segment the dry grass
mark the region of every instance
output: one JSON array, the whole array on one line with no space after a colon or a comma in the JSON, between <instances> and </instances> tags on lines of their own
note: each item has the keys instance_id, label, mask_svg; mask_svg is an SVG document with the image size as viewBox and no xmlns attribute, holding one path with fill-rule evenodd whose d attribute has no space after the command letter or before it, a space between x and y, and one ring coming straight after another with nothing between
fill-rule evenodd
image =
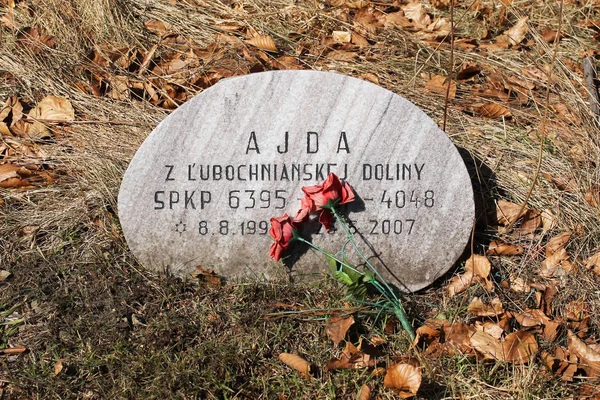
<instances>
[{"instance_id":1,"label":"dry grass","mask_svg":"<svg viewBox=\"0 0 600 400\"><path fill-rule=\"evenodd\" d=\"M234 24L275 38L281 55L296 56L302 67L334 71L352 76L377 75L380 85L409 99L442 124L444 99L423 89L429 74L447 75L450 48L447 43L425 44L412 32L400 29L382 29L368 37L374 45L360 49L354 62L332 61L323 56L329 51L321 41L335 30L353 29L347 8L316 1L180 1L72 0L66 1L28 0L14 10L18 27L34 26L55 37L56 47L35 54L17 41L17 32L3 28L0 38L0 99L13 94L31 105L49 93L70 98L79 121L102 121L57 128L57 140L42 145L49 156L45 164L66 171L74 181L34 190L0 190L0 266L13 272L13 278L0 284L0 323L4 312L16 307L11 316L26 318L17 331L0 330L0 345L25 345L31 350L25 356L0 357L0 398L277 398L353 398L364 381L372 380L362 371L343 371L304 381L276 360L281 351L297 352L316 365L323 365L333 354L320 323L290 318L275 320L267 318L275 302L299 304L307 308L338 307L343 294L326 279L317 287L283 287L276 284L230 285L220 288L158 277L139 267L127 249L116 216L116 195L126 165L149 132L169 111L134 98L124 102L83 93L73 84L86 79L90 53L107 41L116 47L150 49L159 40L143 26L147 19L157 19L173 25L173 30L203 48L213 44L219 23ZM565 3L564 31L555 65L550 66L553 45L542 41L541 32L558 25L558 7L555 1L515 1L503 11L500 3L485 0L480 3L492 11L483 19L464 1L456 8L458 36L480 39L485 27L493 38L524 16L530 17L526 48L484 52L455 48L455 68L467 62L477 63L484 72L469 82L459 82L457 96L449 102L447 132L454 142L475 158L482 177L488 168L493 179L481 178L479 191L486 200L502 198L517 202L524 201L535 172L547 79L523 72L553 68L549 105L565 104L575 119L569 124L553 108L548 112L550 132L544 142L541 172L576 182L571 193L558 188L543 175L538 179L528 206L555 212L558 225L542 239L504 237L482 223L478 225L475 251L481 254L487 241L499 237L524 245L525 253L517 258L493 258L496 284L512 274L537 281L541 247L552 234L573 229L578 232L567 248L580 270L563 278L553 305L557 316L571 300L583 300L591 306L591 338L598 339L600 304L597 278L580 263L600 247L599 209L586 202L586 192L597 187L600 159L599 130L590 111L580 66L583 52L597 47L593 30L577 22L600 18L596 1L573 1ZM425 369L421 398L565 398L576 391L583 381L567 384L549 374L539 362L522 366L482 363L463 356L432 358L418 354ZM490 100L473 91L494 73L506 82L516 77L535 86L523 91L523 99L510 98L511 119L486 119L468 110L471 103ZM473 296L489 296L478 286L454 298L448 298L439 283L408 300L409 313L417 324L440 312L457 321L467 321L466 306ZM383 322L365 314L353 335L386 335L390 354L405 354L409 345L404 334L383 333ZM523 310L531 299L496 287L507 310ZM236 46L224 44L225 51L240 69L253 67ZM190 73L208 74L222 59L194 66ZM53 377L53 367L58 359L66 359L67 371ZM431 15L448 17L448 8L438 9L423 1ZM107 72L129 77L134 73L111 66ZM176 45L160 45L158 55L177 49ZM188 85L183 89L190 97L200 90ZM393 398L392 393L379 388L381 399ZM25 233L30 226L40 227L33 233ZM504 11L505 23L496 24ZM133 321L143 315L143 324Z\"/></svg>"}]
</instances>

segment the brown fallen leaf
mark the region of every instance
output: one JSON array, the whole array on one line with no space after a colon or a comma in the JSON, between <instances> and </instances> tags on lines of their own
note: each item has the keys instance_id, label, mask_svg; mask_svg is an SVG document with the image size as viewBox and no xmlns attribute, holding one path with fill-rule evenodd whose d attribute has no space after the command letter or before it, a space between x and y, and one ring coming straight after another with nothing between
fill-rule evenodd
<instances>
[{"instance_id":1,"label":"brown fallen leaf","mask_svg":"<svg viewBox=\"0 0 600 400\"><path fill-rule=\"evenodd\" d=\"M451 25L449 20L445 18L438 17L429 25L423 30L417 32L416 34L421 40L428 41L437 41L442 40L448 36L451 30Z\"/></svg>"},{"instance_id":2,"label":"brown fallen leaf","mask_svg":"<svg viewBox=\"0 0 600 400\"><path fill-rule=\"evenodd\" d=\"M567 252L564 248L560 248L560 249L552 254L548 257L542 262L540 271L540 275L544 277L549 278L565 275L571 269L571 266L567 264L567 268L564 268L563 263L569 260L569 256Z\"/></svg>"},{"instance_id":3,"label":"brown fallen leaf","mask_svg":"<svg viewBox=\"0 0 600 400\"><path fill-rule=\"evenodd\" d=\"M413 343L415 345L420 345L424 344L428 345L435 339L441 337L443 327L446 321L438 319L432 319L430 318L425 321L423 325L416 329L415 334L415 339Z\"/></svg>"},{"instance_id":4,"label":"brown fallen leaf","mask_svg":"<svg viewBox=\"0 0 600 400\"><path fill-rule=\"evenodd\" d=\"M491 118L505 117L507 118L512 116L512 115L509 109L499 104L495 103L486 103L473 110L478 113L484 117Z\"/></svg>"},{"instance_id":5,"label":"brown fallen leaf","mask_svg":"<svg viewBox=\"0 0 600 400\"><path fill-rule=\"evenodd\" d=\"M590 304L581 300L574 300L566 304L563 313L564 317L568 320L573 321L582 321L589 318L591 310Z\"/></svg>"},{"instance_id":6,"label":"brown fallen leaf","mask_svg":"<svg viewBox=\"0 0 600 400\"><path fill-rule=\"evenodd\" d=\"M482 300L478 297L474 297L468 306L467 312L473 315L480 317L493 317L504 313L503 305L498 297L494 298L491 302L491 305L484 304Z\"/></svg>"},{"instance_id":7,"label":"brown fallen leaf","mask_svg":"<svg viewBox=\"0 0 600 400\"><path fill-rule=\"evenodd\" d=\"M522 18L512 27L507 30L501 35L497 39L498 41L503 42L507 42L512 45L517 45L521 43L524 39L528 31L528 26L527 24L528 20L528 16Z\"/></svg>"},{"instance_id":8,"label":"brown fallen leaf","mask_svg":"<svg viewBox=\"0 0 600 400\"><path fill-rule=\"evenodd\" d=\"M547 315L553 315L553 300L554 296L558 293L558 289L553 281L542 284L534 283L531 284L531 287L542 291L542 293L536 292L536 301L537 307L543 311Z\"/></svg>"},{"instance_id":9,"label":"brown fallen leaf","mask_svg":"<svg viewBox=\"0 0 600 400\"><path fill-rule=\"evenodd\" d=\"M491 271L491 265L488 259L484 256L476 255L472 255L467 261L465 265L465 273L461 275L453 277L445 288L451 298L452 297L464 291L475 283L481 283L484 288L489 291L493 291L493 284L489 278L489 274Z\"/></svg>"},{"instance_id":10,"label":"brown fallen leaf","mask_svg":"<svg viewBox=\"0 0 600 400\"><path fill-rule=\"evenodd\" d=\"M570 330L568 330L568 349L575 354L589 367L596 372L600 372L600 352L595 350L584 342L576 335Z\"/></svg>"},{"instance_id":11,"label":"brown fallen leaf","mask_svg":"<svg viewBox=\"0 0 600 400\"><path fill-rule=\"evenodd\" d=\"M129 100L130 96L129 83L129 79L126 77L114 75L108 79L110 89L106 95L110 98L119 101L125 101ZM173 94L169 93L172 98Z\"/></svg>"},{"instance_id":12,"label":"brown fallen leaf","mask_svg":"<svg viewBox=\"0 0 600 400\"><path fill-rule=\"evenodd\" d=\"M357 397L357 400L370 400L371 398L371 389L367 384L363 384Z\"/></svg>"},{"instance_id":13,"label":"brown fallen leaf","mask_svg":"<svg viewBox=\"0 0 600 400\"><path fill-rule=\"evenodd\" d=\"M207 283L212 286L219 287L223 285L223 281L221 277L212 270L206 269L199 265L194 268L200 272L191 274L192 278L196 278Z\"/></svg>"},{"instance_id":14,"label":"brown fallen leaf","mask_svg":"<svg viewBox=\"0 0 600 400\"><path fill-rule=\"evenodd\" d=\"M38 53L46 48L52 48L55 44L55 40L53 36L42 33L37 29L33 27L25 27L21 29L17 35L17 42L21 45L30 49L34 53Z\"/></svg>"},{"instance_id":15,"label":"brown fallen leaf","mask_svg":"<svg viewBox=\"0 0 600 400\"><path fill-rule=\"evenodd\" d=\"M532 355L538 352L538 345L534 335L532 332L524 331L518 331L507 335L503 343L503 355L504 359L502 361L512 362L516 364L521 364L529 362L531 354Z\"/></svg>"},{"instance_id":16,"label":"brown fallen leaf","mask_svg":"<svg viewBox=\"0 0 600 400\"><path fill-rule=\"evenodd\" d=\"M0 182L0 188L4 188L7 189L12 188L16 188L28 186L27 182L18 178L10 178Z\"/></svg>"},{"instance_id":17,"label":"brown fallen leaf","mask_svg":"<svg viewBox=\"0 0 600 400\"><path fill-rule=\"evenodd\" d=\"M475 350L483 355L485 359L503 360L502 346L499 340L490 334L481 330L477 330L471 335L470 339L470 343Z\"/></svg>"},{"instance_id":18,"label":"brown fallen leaf","mask_svg":"<svg viewBox=\"0 0 600 400\"><path fill-rule=\"evenodd\" d=\"M29 225L24 227L23 227L21 231L24 236L31 235L38 231L40 228L40 226L36 225Z\"/></svg>"},{"instance_id":19,"label":"brown fallen leaf","mask_svg":"<svg viewBox=\"0 0 600 400\"><path fill-rule=\"evenodd\" d=\"M346 43L350 43L351 41L352 36L351 32L343 31L333 31L332 34L332 38L335 43L339 43L341 44Z\"/></svg>"},{"instance_id":20,"label":"brown fallen leaf","mask_svg":"<svg viewBox=\"0 0 600 400\"><path fill-rule=\"evenodd\" d=\"M453 354L457 351L463 354L467 354L472 353L472 346L470 340L470 338L477 328L470 325L455 323L452 324L446 323L443 328L445 340L446 350Z\"/></svg>"},{"instance_id":21,"label":"brown fallen leaf","mask_svg":"<svg viewBox=\"0 0 600 400\"><path fill-rule=\"evenodd\" d=\"M20 131L27 136L34 138L42 138L51 134L48 129L43 123L44 121L56 123L65 122L69 122L74 120L74 110L68 99L50 95L40 101L29 113L29 118L33 119L33 122L24 123Z\"/></svg>"},{"instance_id":22,"label":"brown fallen leaf","mask_svg":"<svg viewBox=\"0 0 600 400\"><path fill-rule=\"evenodd\" d=\"M515 276L514 274L510 274L509 279L510 289L514 291L524 293L528 293L531 291L531 287L523 278Z\"/></svg>"},{"instance_id":23,"label":"brown fallen leaf","mask_svg":"<svg viewBox=\"0 0 600 400\"><path fill-rule=\"evenodd\" d=\"M385 14L377 10L374 6L369 4L359 9L355 15L353 21L353 25L359 34L366 35L375 34L378 28L382 27L385 24L386 18Z\"/></svg>"},{"instance_id":24,"label":"brown fallen leaf","mask_svg":"<svg viewBox=\"0 0 600 400\"><path fill-rule=\"evenodd\" d=\"M59 375L62 371L64 367L63 365L64 359L58 359L54 367L54 376L55 376Z\"/></svg>"},{"instance_id":25,"label":"brown fallen leaf","mask_svg":"<svg viewBox=\"0 0 600 400\"><path fill-rule=\"evenodd\" d=\"M154 19L149 19L144 22L144 24L147 30L159 36L163 36L166 33L172 29L172 27L170 24Z\"/></svg>"},{"instance_id":26,"label":"brown fallen leaf","mask_svg":"<svg viewBox=\"0 0 600 400\"><path fill-rule=\"evenodd\" d=\"M456 276L450 279L448 284L445 289L448 293L449 297L453 297L458 294L461 293L470 287L473 282L473 278L474 276L472 271L466 271L464 274Z\"/></svg>"},{"instance_id":27,"label":"brown fallen leaf","mask_svg":"<svg viewBox=\"0 0 600 400\"><path fill-rule=\"evenodd\" d=\"M10 163L5 163L7 164L0 164L0 182L2 182L12 178L19 178L19 176L17 172L21 169L21 167Z\"/></svg>"},{"instance_id":28,"label":"brown fallen leaf","mask_svg":"<svg viewBox=\"0 0 600 400\"><path fill-rule=\"evenodd\" d=\"M570 105L563 103L555 103L550 106L552 110L556 113L559 119L567 124L580 124L581 122L580 117L572 112L572 108ZM566 139L566 137L562 137L560 138Z\"/></svg>"},{"instance_id":29,"label":"brown fallen leaf","mask_svg":"<svg viewBox=\"0 0 600 400\"><path fill-rule=\"evenodd\" d=\"M17 354L21 354L27 351L27 347L25 346L15 346L15 347L0 349L0 354L11 355Z\"/></svg>"},{"instance_id":30,"label":"brown fallen leaf","mask_svg":"<svg viewBox=\"0 0 600 400\"><path fill-rule=\"evenodd\" d=\"M384 386L391 389L403 399L411 397L416 395L421 385L422 377L421 367L416 363L413 365L405 363L398 363L388 368L384 380Z\"/></svg>"},{"instance_id":31,"label":"brown fallen leaf","mask_svg":"<svg viewBox=\"0 0 600 400\"><path fill-rule=\"evenodd\" d=\"M506 362L511 362L517 364L523 364L529 362L530 356L536 353L538 349L537 342L533 333L525 331L519 331L508 334L502 343L490 334L482 331L476 331L470 338L471 343L475 349L479 352L486 358Z\"/></svg>"},{"instance_id":32,"label":"brown fallen leaf","mask_svg":"<svg viewBox=\"0 0 600 400\"><path fill-rule=\"evenodd\" d=\"M519 255L523 254L524 250L522 246L517 245L513 245L498 241L492 241L489 245L489 247L486 253L488 255L500 256L501 255Z\"/></svg>"},{"instance_id":33,"label":"brown fallen leaf","mask_svg":"<svg viewBox=\"0 0 600 400\"><path fill-rule=\"evenodd\" d=\"M542 32L542 40L547 43L552 43L558 39L562 38L562 34L558 36L558 31L555 29L550 28L543 31Z\"/></svg>"},{"instance_id":34,"label":"brown fallen leaf","mask_svg":"<svg viewBox=\"0 0 600 400\"><path fill-rule=\"evenodd\" d=\"M303 358L295 354L285 353L281 353L278 358L284 363L290 367L298 371L302 377L310 377L310 372L311 364Z\"/></svg>"},{"instance_id":35,"label":"brown fallen leaf","mask_svg":"<svg viewBox=\"0 0 600 400\"><path fill-rule=\"evenodd\" d=\"M246 40L246 44L247 43L260 49L271 52L278 52L276 45L272 37L267 35L259 35L252 38L253 39Z\"/></svg>"},{"instance_id":36,"label":"brown fallen leaf","mask_svg":"<svg viewBox=\"0 0 600 400\"><path fill-rule=\"evenodd\" d=\"M280 70L297 70L302 69L295 57L289 56L283 56L269 62L269 64L274 68Z\"/></svg>"},{"instance_id":37,"label":"brown fallen leaf","mask_svg":"<svg viewBox=\"0 0 600 400\"><path fill-rule=\"evenodd\" d=\"M539 330L547 341L553 341L556 337L560 323L551 319L538 309L528 309L523 312L515 315L515 318L520 325L525 328L536 327L543 327Z\"/></svg>"},{"instance_id":38,"label":"brown fallen leaf","mask_svg":"<svg viewBox=\"0 0 600 400\"><path fill-rule=\"evenodd\" d=\"M452 0L432 0L431 3L435 8L440 8L438 9L446 8L450 5L451 1ZM474 3L471 7L472 10L473 8L477 6Z\"/></svg>"},{"instance_id":39,"label":"brown fallen leaf","mask_svg":"<svg viewBox=\"0 0 600 400\"><path fill-rule=\"evenodd\" d=\"M340 358L333 358L326 363L324 370L326 372L339 369L351 369L366 368L375 364L370 355L365 353L353 344L350 342L346 342L346 346L341 355Z\"/></svg>"},{"instance_id":40,"label":"brown fallen leaf","mask_svg":"<svg viewBox=\"0 0 600 400\"><path fill-rule=\"evenodd\" d=\"M467 80L477 75L481 72L481 69L477 64L466 62L460 68L457 74L456 80Z\"/></svg>"},{"instance_id":41,"label":"brown fallen leaf","mask_svg":"<svg viewBox=\"0 0 600 400\"><path fill-rule=\"evenodd\" d=\"M0 269L0 282L4 281L5 280L11 276L11 273L9 271L2 269Z\"/></svg>"},{"instance_id":42,"label":"brown fallen leaf","mask_svg":"<svg viewBox=\"0 0 600 400\"><path fill-rule=\"evenodd\" d=\"M573 376L579 367L578 362L578 357L562 347L558 346L554 350L554 354L543 351L541 355L542 359L549 369L552 371L564 381L571 382L573 381Z\"/></svg>"},{"instance_id":43,"label":"brown fallen leaf","mask_svg":"<svg viewBox=\"0 0 600 400\"><path fill-rule=\"evenodd\" d=\"M486 321L482 322L480 321L476 321L475 326L476 329L484 332L499 340L504 334L505 330L497 323L490 321Z\"/></svg>"},{"instance_id":44,"label":"brown fallen leaf","mask_svg":"<svg viewBox=\"0 0 600 400\"><path fill-rule=\"evenodd\" d=\"M22 105L16 96L9 96L0 110L0 120L6 123L7 127L11 127L23 117L23 107Z\"/></svg>"},{"instance_id":45,"label":"brown fallen leaf","mask_svg":"<svg viewBox=\"0 0 600 400\"><path fill-rule=\"evenodd\" d=\"M484 256L474 254L466 261L465 268L468 271L472 271L475 278L478 282L482 282L482 285L488 290L493 290L489 277L491 270L491 264L488 259Z\"/></svg>"},{"instance_id":46,"label":"brown fallen leaf","mask_svg":"<svg viewBox=\"0 0 600 400\"><path fill-rule=\"evenodd\" d=\"M332 4L335 1L339 2L345 6L351 9L360 9L368 5L370 3L366 0L332 0Z\"/></svg>"},{"instance_id":47,"label":"brown fallen leaf","mask_svg":"<svg viewBox=\"0 0 600 400\"><path fill-rule=\"evenodd\" d=\"M326 323L326 334L334 343L336 347L341 341L345 339L346 334L351 325L355 322L353 315L345 318L339 317L334 316L329 318Z\"/></svg>"},{"instance_id":48,"label":"brown fallen leaf","mask_svg":"<svg viewBox=\"0 0 600 400\"><path fill-rule=\"evenodd\" d=\"M0 122L0 136L4 135L7 136L12 136L12 135L8 126L5 122ZM0 155L5 148L5 147L4 148L0 148Z\"/></svg>"},{"instance_id":49,"label":"brown fallen leaf","mask_svg":"<svg viewBox=\"0 0 600 400\"><path fill-rule=\"evenodd\" d=\"M572 178L564 177L556 177L551 175L547 173L542 173L542 175L554 185L557 189L565 191L571 193L575 193L579 191L578 185L576 180Z\"/></svg>"},{"instance_id":50,"label":"brown fallen leaf","mask_svg":"<svg viewBox=\"0 0 600 400\"><path fill-rule=\"evenodd\" d=\"M22 119L13 126L12 131L17 135L21 137L29 138L34 139L40 139L51 136L51 132L44 123L35 120L27 119L28 120Z\"/></svg>"},{"instance_id":51,"label":"brown fallen leaf","mask_svg":"<svg viewBox=\"0 0 600 400\"><path fill-rule=\"evenodd\" d=\"M359 56L356 52L352 52L343 50L334 50L330 52L329 52L326 57L332 60L346 62L350 62L354 60Z\"/></svg>"},{"instance_id":52,"label":"brown fallen leaf","mask_svg":"<svg viewBox=\"0 0 600 400\"><path fill-rule=\"evenodd\" d=\"M370 46L370 44L368 40L361 35L357 33L353 32L351 36L351 43L352 43L360 47Z\"/></svg>"},{"instance_id":53,"label":"brown fallen leaf","mask_svg":"<svg viewBox=\"0 0 600 400\"><path fill-rule=\"evenodd\" d=\"M527 208L521 210L522 206L523 205L514 203L504 200L498 200L496 204L496 212L498 224L506 226L513 224L520 218L524 216L527 212Z\"/></svg>"},{"instance_id":54,"label":"brown fallen leaf","mask_svg":"<svg viewBox=\"0 0 600 400\"><path fill-rule=\"evenodd\" d=\"M551 230L555 228L557 224L557 218L555 214L550 209L546 209L541 212L542 223L542 234L544 234Z\"/></svg>"},{"instance_id":55,"label":"brown fallen leaf","mask_svg":"<svg viewBox=\"0 0 600 400\"><path fill-rule=\"evenodd\" d=\"M374 346L376 346L376 347L387 343L387 340L384 338L377 336L373 336L369 338L369 342Z\"/></svg>"},{"instance_id":56,"label":"brown fallen leaf","mask_svg":"<svg viewBox=\"0 0 600 400\"><path fill-rule=\"evenodd\" d=\"M221 31L228 32L234 32L243 30L244 26L235 22L231 23L218 23L212 26L215 28Z\"/></svg>"},{"instance_id":57,"label":"brown fallen leaf","mask_svg":"<svg viewBox=\"0 0 600 400\"><path fill-rule=\"evenodd\" d=\"M360 78L378 85L379 84L379 80L378 76L372 73L364 73L366 74L362 74L359 78Z\"/></svg>"},{"instance_id":58,"label":"brown fallen leaf","mask_svg":"<svg viewBox=\"0 0 600 400\"><path fill-rule=\"evenodd\" d=\"M578 386L576 393L577 399L596 399L600 398L600 388L597 383L584 383ZM595 40L600 40L600 34L594 35L599 38Z\"/></svg>"},{"instance_id":59,"label":"brown fallen leaf","mask_svg":"<svg viewBox=\"0 0 600 400\"><path fill-rule=\"evenodd\" d=\"M399 27L404 28L412 26L410 20L406 17L402 11L396 11L398 12L393 12L385 15L385 19L384 26L387 28Z\"/></svg>"},{"instance_id":60,"label":"brown fallen leaf","mask_svg":"<svg viewBox=\"0 0 600 400\"><path fill-rule=\"evenodd\" d=\"M589 270L590 268L596 276L600 276L600 252L597 253L589 257L584 261L585 263L585 268Z\"/></svg>"},{"instance_id":61,"label":"brown fallen leaf","mask_svg":"<svg viewBox=\"0 0 600 400\"><path fill-rule=\"evenodd\" d=\"M530 209L523 215L523 219L519 229L519 234L523 236L528 236L532 237L541 224L542 220L541 213L536 210Z\"/></svg>"},{"instance_id":62,"label":"brown fallen leaf","mask_svg":"<svg viewBox=\"0 0 600 400\"><path fill-rule=\"evenodd\" d=\"M600 192L596 189L592 190L590 190L586 191L585 196L586 201L593 207L597 207L596 208L600 206Z\"/></svg>"},{"instance_id":63,"label":"brown fallen leaf","mask_svg":"<svg viewBox=\"0 0 600 400\"><path fill-rule=\"evenodd\" d=\"M449 95L449 99L454 99L456 95L457 88L456 83L452 82L445 82L448 80L444 76L438 75L434 75L425 85L425 89L429 91L445 97L449 86L450 86Z\"/></svg>"},{"instance_id":64,"label":"brown fallen leaf","mask_svg":"<svg viewBox=\"0 0 600 400\"><path fill-rule=\"evenodd\" d=\"M573 233L572 231L567 231L553 237L547 242L546 247L546 256L548 257L552 255L559 250L564 247L571 237Z\"/></svg>"},{"instance_id":65,"label":"brown fallen leaf","mask_svg":"<svg viewBox=\"0 0 600 400\"><path fill-rule=\"evenodd\" d=\"M9 8L5 13L4 15L0 16L0 24L1 24L5 27L10 30L17 30L18 26L15 20L14 19L14 13L12 8ZM10 1L14 2L14 0L10 0Z\"/></svg>"},{"instance_id":66,"label":"brown fallen leaf","mask_svg":"<svg viewBox=\"0 0 600 400\"><path fill-rule=\"evenodd\" d=\"M426 29L432 22L430 17L421 6L423 5L419 2L412 2L402 7L405 17L412 21L413 25L418 28L422 29Z\"/></svg>"},{"instance_id":67,"label":"brown fallen leaf","mask_svg":"<svg viewBox=\"0 0 600 400\"><path fill-rule=\"evenodd\" d=\"M177 73L188 69L193 60L190 58L183 59L178 57L172 58L168 57L156 65L156 67L151 71L155 74L160 76L167 75L172 75ZM131 84L126 80L124 81L127 82L127 87Z\"/></svg>"}]
</instances>

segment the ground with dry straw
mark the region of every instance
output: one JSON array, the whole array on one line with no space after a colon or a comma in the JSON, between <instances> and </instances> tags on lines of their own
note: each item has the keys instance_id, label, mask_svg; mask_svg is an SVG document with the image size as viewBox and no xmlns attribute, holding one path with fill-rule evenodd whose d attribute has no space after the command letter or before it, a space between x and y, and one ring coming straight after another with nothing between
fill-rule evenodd
<instances>
[{"instance_id":1,"label":"ground with dry straw","mask_svg":"<svg viewBox=\"0 0 600 400\"><path fill-rule=\"evenodd\" d=\"M600 5L595 0L529 1L431 1L233 1L171 0L142 2L122 0L0 0L0 371L0 398L265 398L495 398L595 398L600 374L599 291L600 260L598 120L590 97L595 81L585 84L584 60L594 65L600 33ZM477 223L469 252L450 273L427 290L403 298L418 337L412 343L393 317L371 306L345 300L345 291L326 275L318 285L224 282L204 270L185 280L148 273L130 255L116 216L116 195L126 166L145 137L171 110L225 77L278 69L310 69L334 71L374 82L411 100L438 122L464 155L473 179L478 207Z\"/></svg>"}]
</instances>

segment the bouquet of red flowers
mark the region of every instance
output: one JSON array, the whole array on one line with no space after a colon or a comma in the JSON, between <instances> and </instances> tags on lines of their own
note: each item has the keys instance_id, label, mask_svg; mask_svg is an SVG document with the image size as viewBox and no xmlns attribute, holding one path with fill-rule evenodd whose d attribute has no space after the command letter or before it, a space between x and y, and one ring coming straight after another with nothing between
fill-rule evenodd
<instances>
[{"instance_id":1,"label":"bouquet of red flowers","mask_svg":"<svg viewBox=\"0 0 600 400\"><path fill-rule=\"evenodd\" d=\"M331 173L323 183L302 188L304 196L301 200L301 208L293 218L286 214L282 216L271 218L271 227L269 233L275 241L270 248L270 257L278 262L282 257L282 253L287 250L294 241L304 242L316 250L326 255L335 269L333 272L335 277L351 289L360 286L364 283L372 285L385 297L409 335L413 339L414 333L403 308L394 290L388 285L375 268L359 249L343 217L336 208L340 205L353 202L355 198L355 193L349 183L341 181L335 174ZM318 220L329 233L335 219L345 233L348 240L362 259L369 270L365 272L360 271L346 261L332 253L320 248L299 235L300 226L308 220L309 216L318 213Z\"/></svg>"}]
</instances>

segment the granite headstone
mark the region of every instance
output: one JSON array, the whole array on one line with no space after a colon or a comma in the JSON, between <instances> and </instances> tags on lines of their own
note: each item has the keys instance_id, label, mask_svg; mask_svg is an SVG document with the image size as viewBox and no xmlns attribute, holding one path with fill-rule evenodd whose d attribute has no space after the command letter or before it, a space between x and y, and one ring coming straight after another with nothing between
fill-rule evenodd
<instances>
[{"instance_id":1,"label":"granite headstone","mask_svg":"<svg viewBox=\"0 0 600 400\"><path fill-rule=\"evenodd\" d=\"M230 278L271 278L288 275L300 277L324 273L323 256L305 246L293 244L283 264L269 259L269 218L298 212L303 187L321 183L331 171L352 185L357 195L356 202L343 206L343 211L354 227L359 246L378 268L384 277L404 291L416 291L429 285L453 265L465 249L474 221L474 201L470 177L458 151L449 139L425 113L404 98L369 82L337 74L312 71L277 71L254 74L223 80L181 106L157 126L138 150L125 173L118 198L119 216L126 239L133 253L145 267L158 271L168 269L177 275L189 275L199 265ZM343 247L345 235L339 230L327 233L316 224L308 237L314 244L335 252ZM346 246L346 259L359 263L350 246Z\"/></svg>"}]
</instances>

